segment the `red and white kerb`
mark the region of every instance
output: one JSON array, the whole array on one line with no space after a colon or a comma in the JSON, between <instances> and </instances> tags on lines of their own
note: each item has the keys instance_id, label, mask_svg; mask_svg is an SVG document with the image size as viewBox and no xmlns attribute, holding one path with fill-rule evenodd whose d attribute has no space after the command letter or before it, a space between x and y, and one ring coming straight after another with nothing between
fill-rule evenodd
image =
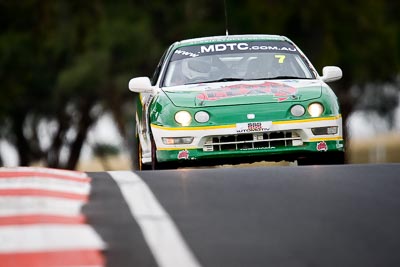
<instances>
[{"instance_id":1,"label":"red and white kerb","mask_svg":"<svg viewBox=\"0 0 400 267\"><path fill-rule=\"evenodd\" d=\"M0 168L0 241L0 262L2 267L21 266L39 267L60 266L105 266L105 261L101 251L105 249L105 244L91 226L86 223L86 219L82 212L82 207L88 200L91 186L90 185L91 178L82 172L42 168L20 167L16 168Z\"/></svg>"}]
</instances>

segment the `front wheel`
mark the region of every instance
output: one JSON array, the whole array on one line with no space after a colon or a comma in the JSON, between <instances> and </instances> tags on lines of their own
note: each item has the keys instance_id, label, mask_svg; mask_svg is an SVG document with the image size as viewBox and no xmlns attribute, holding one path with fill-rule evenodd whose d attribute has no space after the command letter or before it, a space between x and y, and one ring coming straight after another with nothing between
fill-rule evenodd
<instances>
[{"instance_id":1,"label":"front wheel","mask_svg":"<svg viewBox=\"0 0 400 267\"><path fill-rule=\"evenodd\" d=\"M151 165L150 165L152 170L156 170L159 169L159 164L158 164L156 152L157 150L155 142L153 138L151 138L151 158L152 160Z\"/></svg>"},{"instance_id":2,"label":"front wheel","mask_svg":"<svg viewBox=\"0 0 400 267\"><path fill-rule=\"evenodd\" d=\"M140 170L141 160L140 146L138 134L136 133L133 139L132 146L133 149L132 150L131 158L132 162L132 169L135 170Z\"/></svg>"},{"instance_id":3,"label":"front wheel","mask_svg":"<svg viewBox=\"0 0 400 267\"><path fill-rule=\"evenodd\" d=\"M133 169L134 170L153 170L172 169L176 169L177 165L169 162L167 163L162 163L158 162L157 157L157 150L155 142L153 138L151 138L151 162L150 162L146 164L142 163L142 148L138 137L137 135L133 143L132 163Z\"/></svg>"},{"instance_id":4,"label":"front wheel","mask_svg":"<svg viewBox=\"0 0 400 267\"><path fill-rule=\"evenodd\" d=\"M142 163L142 149L139 138L136 134L136 136L133 143L132 162L132 166L133 170L149 170L151 169L151 165L145 164Z\"/></svg>"}]
</instances>

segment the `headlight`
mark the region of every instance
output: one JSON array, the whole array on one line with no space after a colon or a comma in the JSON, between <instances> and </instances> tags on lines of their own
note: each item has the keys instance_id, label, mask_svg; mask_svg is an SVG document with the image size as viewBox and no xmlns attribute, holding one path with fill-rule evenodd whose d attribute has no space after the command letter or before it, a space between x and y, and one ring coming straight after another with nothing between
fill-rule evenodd
<instances>
[{"instance_id":1,"label":"headlight","mask_svg":"<svg viewBox=\"0 0 400 267\"><path fill-rule=\"evenodd\" d=\"M177 122L183 126L187 126L190 125L192 118L189 112L185 111L180 111L175 114L175 118L176 122Z\"/></svg>"},{"instance_id":2,"label":"headlight","mask_svg":"<svg viewBox=\"0 0 400 267\"><path fill-rule=\"evenodd\" d=\"M204 111L200 111L195 114L195 120L200 123L204 123L208 121L210 117L208 113Z\"/></svg>"},{"instance_id":3,"label":"headlight","mask_svg":"<svg viewBox=\"0 0 400 267\"><path fill-rule=\"evenodd\" d=\"M290 109L292 115L296 117L300 117L300 116L304 115L305 111L305 108L301 105L296 105L292 107L291 110Z\"/></svg>"},{"instance_id":4,"label":"headlight","mask_svg":"<svg viewBox=\"0 0 400 267\"><path fill-rule=\"evenodd\" d=\"M308 108L308 112L311 116L312 117L318 117L323 113L324 109L324 107L319 103L313 103L311 104L310 104Z\"/></svg>"}]
</instances>

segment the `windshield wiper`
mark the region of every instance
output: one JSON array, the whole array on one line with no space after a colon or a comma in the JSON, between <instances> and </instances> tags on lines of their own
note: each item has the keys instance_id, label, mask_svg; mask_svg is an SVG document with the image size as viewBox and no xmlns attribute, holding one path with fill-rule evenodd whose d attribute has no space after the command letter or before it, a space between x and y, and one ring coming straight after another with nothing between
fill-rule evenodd
<instances>
[{"instance_id":1,"label":"windshield wiper","mask_svg":"<svg viewBox=\"0 0 400 267\"><path fill-rule=\"evenodd\" d=\"M246 79L249 80L269 80L286 79L310 79L312 78L307 78L295 76L276 76L274 77L268 77L252 79Z\"/></svg>"},{"instance_id":2,"label":"windshield wiper","mask_svg":"<svg viewBox=\"0 0 400 267\"><path fill-rule=\"evenodd\" d=\"M245 78L232 78L234 77L228 78L222 78L214 80L203 81L199 81L188 83L184 84L186 85L193 84L209 83L220 82L239 81L243 81L260 80L268 80L287 79L313 79L311 78L307 78L295 76L274 76L276 77L272 77L254 78L247 79Z\"/></svg>"},{"instance_id":3,"label":"windshield wiper","mask_svg":"<svg viewBox=\"0 0 400 267\"><path fill-rule=\"evenodd\" d=\"M221 82L236 81L241 81L245 79L241 78L236 78L230 77L232 78L222 78L214 80L210 80L202 82L203 83L208 83Z\"/></svg>"}]
</instances>

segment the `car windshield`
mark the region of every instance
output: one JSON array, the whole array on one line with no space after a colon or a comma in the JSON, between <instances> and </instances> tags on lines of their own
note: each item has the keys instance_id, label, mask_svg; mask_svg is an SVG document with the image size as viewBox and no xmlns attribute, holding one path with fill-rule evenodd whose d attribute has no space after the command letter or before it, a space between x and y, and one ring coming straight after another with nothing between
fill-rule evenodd
<instances>
[{"instance_id":1,"label":"car windshield","mask_svg":"<svg viewBox=\"0 0 400 267\"><path fill-rule=\"evenodd\" d=\"M167 87L199 83L206 83L228 81L272 79L311 79L315 78L311 70L295 47L291 43L280 41L260 41L256 42L222 43L188 46L176 49L170 59L164 80L163 86Z\"/></svg>"}]
</instances>

